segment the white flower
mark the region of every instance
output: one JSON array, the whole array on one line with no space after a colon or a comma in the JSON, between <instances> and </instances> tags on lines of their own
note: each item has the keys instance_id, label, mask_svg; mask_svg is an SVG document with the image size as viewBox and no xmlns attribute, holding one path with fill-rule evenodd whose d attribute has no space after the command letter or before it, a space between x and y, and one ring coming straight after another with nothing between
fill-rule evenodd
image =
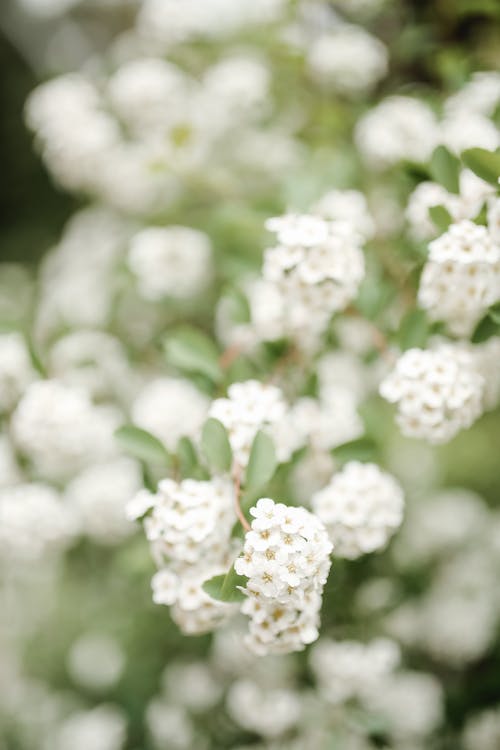
<instances>
[{"instance_id":1,"label":"white flower","mask_svg":"<svg viewBox=\"0 0 500 750\"><path fill-rule=\"evenodd\" d=\"M265 253L262 273L265 280L276 285L283 295L286 328L306 341L323 331L333 313L343 309L355 298L365 273L364 256L361 248L362 238L350 223L339 221L326 221L317 216L307 214L301 215L288 214L268 221L266 227L277 234L281 245L268 249Z\"/></svg>"},{"instance_id":2,"label":"white flower","mask_svg":"<svg viewBox=\"0 0 500 750\"><path fill-rule=\"evenodd\" d=\"M104 634L88 632L78 638L72 645L67 658L67 666L70 676L76 684L85 688L98 691L112 687L117 683L123 671L125 664L125 655L115 639Z\"/></svg>"},{"instance_id":3,"label":"white flower","mask_svg":"<svg viewBox=\"0 0 500 750\"><path fill-rule=\"evenodd\" d=\"M101 704L92 709L73 713L60 725L55 734L52 747L56 750L87 750L91 748L95 750L123 750L126 740L126 720L121 710L113 705Z\"/></svg>"},{"instance_id":4,"label":"white flower","mask_svg":"<svg viewBox=\"0 0 500 750\"><path fill-rule=\"evenodd\" d=\"M497 127L488 117L469 111L460 110L451 116L445 118L440 126L440 141L452 151L458 154L467 149L479 147L489 150L496 150L500 144L500 135Z\"/></svg>"},{"instance_id":5,"label":"white flower","mask_svg":"<svg viewBox=\"0 0 500 750\"><path fill-rule=\"evenodd\" d=\"M468 337L489 306L495 304L500 298L500 263L474 262L463 263L451 261L439 262L428 261L425 265L419 282L418 297L419 306L428 311L431 320L445 322L450 332L455 335Z\"/></svg>"},{"instance_id":6,"label":"white flower","mask_svg":"<svg viewBox=\"0 0 500 750\"><path fill-rule=\"evenodd\" d=\"M497 706L473 714L467 721L463 733L463 743L465 750L496 750L500 743L500 710Z\"/></svg>"},{"instance_id":7,"label":"white flower","mask_svg":"<svg viewBox=\"0 0 500 750\"><path fill-rule=\"evenodd\" d=\"M275 438L277 457L280 462L286 462L298 446L290 433L279 428L286 423L287 405L279 388L253 380L235 383L228 388L228 397L216 399L210 407L209 416L217 419L226 427L233 452L235 463L244 468L248 462L253 441L258 431L263 430Z\"/></svg>"},{"instance_id":8,"label":"white flower","mask_svg":"<svg viewBox=\"0 0 500 750\"><path fill-rule=\"evenodd\" d=\"M301 713L301 704L299 696L296 692L285 689L267 689L248 679L242 679L233 683L230 687L226 701L228 712L235 722L244 729L257 733L267 738L279 737L299 722Z\"/></svg>"},{"instance_id":9,"label":"white flower","mask_svg":"<svg viewBox=\"0 0 500 750\"><path fill-rule=\"evenodd\" d=\"M144 386L137 396L132 405L131 412L132 421L138 426L154 435L166 445L169 450L175 450L180 437L185 436L193 438L197 436L207 414L209 400L193 385L188 381L175 378L160 377L154 380Z\"/></svg>"},{"instance_id":10,"label":"white flower","mask_svg":"<svg viewBox=\"0 0 500 750\"><path fill-rule=\"evenodd\" d=\"M355 461L347 463L341 471L334 475L328 486L313 495L311 502L313 510L325 525L334 546L334 554L352 559L384 547L390 537L401 524L403 511L404 499L402 490L393 477L382 471L374 464L365 464Z\"/></svg>"},{"instance_id":11,"label":"white flower","mask_svg":"<svg viewBox=\"0 0 500 750\"><path fill-rule=\"evenodd\" d=\"M0 334L0 412L7 411L13 408L24 391L32 381L36 380L38 376L33 367L27 346L21 334L14 332Z\"/></svg>"},{"instance_id":12,"label":"white flower","mask_svg":"<svg viewBox=\"0 0 500 750\"><path fill-rule=\"evenodd\" d=\"M434 676L426 673L405 671L388 675L382 683L375 686L373 690L367 692L362 699L367 709L381 715L388 723L390 735L397 739L425 737L437 728L443 719L443 691L439 682Z\"/></svg>"},{"instance_id":13,"label":"white flower","mask_svg":"<svg viewBox=\"0 0 500 750\"><path fill-rule=\"evenodd\" d=\"M386 75L388 68L388 53L384 44L359 26L342 23L312 42L308 50L307 61L313 79L327 88L351 95L364 94L372 88Z\"/></svg>"},{"instance_id":14,"label":"white flower","mask_svg":"<svg viewBox=\"0 0 500 750\"><path fill-rule=\"evenodd\" d=\"M449 441L462 429L468 428L481 415L484 380L476 370L473 358L464 351L445 347L440 347L434 350L408 349L398 360L393 370L380 384L380 393L388 401L398 406L397 421L403 433L410 437L423 438L432 443L443 443Z\"/></svg>"},{"instance_id":15,"label":"white flower","mask_svg":"<svg viewBox=\"0 0 500 750\"><path fill-rule=\"evenodd\" d=\"M401 96L392 96L383 101L359 120L355 132L355 140L361 153L371 165L377 168L386 168L402 160L425 162L430 156L438 140L437 122L430 108L419 100Z\"/></svg>"},{"instance_id":16,"label":"white flower","mask_svg":"<svg viewBox=\"0 0 500 750\"><path fill-rule=\"evenodd\" d=\"M438 231L429 214L429 208L436 206L444 206L454 220L458 222L463 219L474 219L479 213L484 202L492 194L492 186L482 180L469 170L461 170L459 178L460 194L449 193L443 186L433 182L421 182L410 196L406 211L406 218L409 223L413 236L417 239L426 239L436 236Z\"/></svg>"},{"instance_id":17,"label":"white flower","mask_svg":"<svg viewBox=\"0 0 500 750\"><path fill-rule=\"evenodd\" d=\"M198 38L216 38L226 36L248 25L264 25L279 18L285 5L284 0L255 0L250 4L244 0L206 0L202 3L197 0L184 0L181 6L176 0L145 0L140 9L138 21L139 31L148 39L156 40L168 46Z\"/></svg>"},{"instance_id":18,"label":"white flower","mask_svg":"<svg viewBox=\"0 0 500 750\"><path fill-rule=\"evenodd\" d=\"M146 536L153 545L156 559L163 559L181 563L195 564L203 561L218 560L223 558L230 544L229 540L231 529L235 521L233 506L233 492L231 484L224 480L199 481L186 479L179 483L169 479L164 479L159 483L157 492L153 497L154 504L151 512L144 521Z\"/></svg>"},{"instance_id":19,"label":"white flower","mask_svg":"<svg viewBox=\"0 0 500 750\"><path fill-rule=\"evenodd\" d=\"M87 468L70 481L65 490L65 500L73 510L80 524L81 532L86 534L96 542L107 545L112 545L121 541L135 531L125 515L125 501L137 492L142 483L142 478L139 464L129 458L120 458L111 462L96 464Z\"/></svg>"},{"instance_id":20,"label":"white flower","mask_svg":"<svg viewBox=\"0 0 500 750\"><path fill-rule=\"evenodd\" d=\"M369 239L374 235L375 231L374 221L369 211L365 196L360 191L354 190L331 190L321 197L312 208L312 212L329 221L336 221L347 222L357 230L364 238Z\"/></svg>"},{"instance_id":21,"label":"white flower","mask_svg":"<svg viewBox=\"0 0 500 750\"><path fill-rule=\"evenodd\" d=\"M27 389L12 416L10 428L14 444L32 462L34 470L44 477L57 480L69 477L91 463L111 457L117 453L113 435L120 421L119 415L111 408L93 405L85 392L65 385L55 380L33 382Z\"/></svg>"},{"instance_id":22,"label":"white flower","mask_svg":"<svg viewBox=\"0 0 500 750\"><path fill-rule=\"evenodd\" d=\"M118 116L123 119L136 135L141 136L155 135L165 131L167 127L179 117L179 110L189 92L189 79L179 68L160 58L142 57L124 63L110 78L107 85L108 95Z\"/></svg>"},{"instance_id":23,"label":"white flower","mask_svg":"<svg viewBox=\"0 0 500 750\"><path fill-rule=\"evenodd\" d=\"M132 238L128 260L129 267L137 278L139 291L144 298L155 301L168 296L176 298L189 298L197 294L207 283L211 276L211 248L209 238L200 231L184 227L149 227L140 231Z\"/></svg>"},{"instance_id":24,"label":"white flower","mask_svg":"<svg viewBox=\"0 0 500 750\"><path fill-rule=\"evenodd\" d=\"M500 260L500 246L494 242L486 227L474 223L468 220L463 220L455 224L451 224L447 231L429 244L429 260L440 263L451 262L464 264L473 263L485 263L494 264Z\"/></svg>"},{"instance_id":25,"label":"white flower","mask_svg":"<svg viewBox=\"0 0 500 750\"><path fill-rule=\"evenodd\" d=\"M261 498L250 512L253 517L251 530L247 532L242 555L235 561L235 569L238 574L249 578L245 590L248 597L242 606L242 612L251 618L249 635L247 641L249 648L259 654L272 653L284 653L299 650L317 638L322 590L328 576L332 546L322 522L302 507L287 507L268 498Z\"/></svg>"},{"instance_id":26,"label":"white flower","mask_svg":"<svg viewBox=\"0 0 500 750\"><path fill-rule=\"evenodd\" d=\"M227 115L233 118L248 113L258 113L264 106L269 96L270 80L270 74L266 65L256 58L237 56L224 58L206 71L203 81L206 95L224 103Z\"/></svg>"},{"instance_id":27,"label":"white flower","mask_svg":"<svg viewBox=\"0 0 500 750\"><path fill-rule=\"evenodd\" d=\"M495 71L490 71L486 72L478 72L474 73L470 81L459 89L458 91L447 99L445 103L445 113L451 117L459 115L463 112L491 116L500 101L500 75Z\"/></svg>"},{"instance_id":28,"label":"white flower","mask_svg":"<svg viewBox=\"0 0 500 750\"><path fill-rule=\"evenodd\" d=\"M210 632L224 623L237 612L237 605L213 599L202 588L204 582L214 576L228 572L226 567L202 564L198 566L181 567L177 573L167 568L159 570L152 579L153 601L158 604L165 604L171 606L171 616L182 632L188 635L195 635Z\"/></svg>"},{"instance_id":29,"label":"white flower","mask_svg":"<svg viewBox=\"0 0 500 750\"><path fill-rule=\"evenodd\" d=\"M85 389L94 399L127 398L133 392L136 384L134 375L127 360L125 349L120 341L107 333L99 330L77 330L57 340L49 352L49 370L54 377L69 385Z\"/></svg>"},{"instance_id":30,"label":"white flower","mask_svg":"<svg viewBox=\"0 0 500 750\"><path fill-rule=\"evenodd\" d=\"M329 230L328 223L320 217L306 214L286 214L283 216L271 218L266 221L266 228L271 232L276 233L278 242L286 247L295 248L301 247L308 248L321 244L328 238Z\"/></svg>"},{"instance_id":31,"label":"white flower","mask_svg":"<svg viewBox=\"0 0 500 750\"><path fill-rule=\"evenodd\" d=\"M386 676L391 674L398 665L400 657L399 648L395 642L384 638L376 639L366 644L355 641L338 641L322 638L313 647L310 654L310 664L317 680L321 694L328 703L339 704L354 698L361 697L368 690L376 690Z\"/></svg>"},{"instance_id":32,"label":"white flower","mask_svg":"<svg viewBox=\"0 0 500 750\"><path fill-rule=\"evenodd\" d=\"M61 501L57 492L48 485L34 484L21 484L0 489L0 559L33 562L45 554L64 549L72 541L75 531L75 525L71 514Z\"/></svg>"}]
</instances>

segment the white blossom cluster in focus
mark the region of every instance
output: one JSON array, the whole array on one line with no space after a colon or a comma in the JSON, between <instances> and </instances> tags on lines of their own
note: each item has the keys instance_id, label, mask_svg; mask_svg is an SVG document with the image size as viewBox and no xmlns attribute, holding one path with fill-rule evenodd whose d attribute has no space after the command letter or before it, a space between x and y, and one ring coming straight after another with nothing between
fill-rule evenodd
<instances>
[{"instance_id":1,"label":"white blossom cluster in focus","mask_svg":"<svg viewBox=\"0 0 500 750\"><path fill-rule=\"evenodd\" d=\"M223 480L214 480L207 482L188 480L178 483L169 479L160 481L156 495L142 489L129 503L127 510L130 519L143 517L146 536L150 543L153 555L160 568L152 580L153 598L156 603L172 606L172 616L184 632L197 633L211 630L229 615L234 613L234 607L211 599L202 589L202 584L212 575L224 572L231 554L231 530L235 520L233 508L233 494L231 485Z\"/></svg>"},{"instance_id":2,"label":"white blossom cluster in focus","mask_svg":"<svg viewBox=\"0 0 500 750\"><path fill-rule=\"evenodd\" d=\"M242 606L242 612L250 617L250 630L247 640L248 646L258 654L281 653L300 650L317 638L323 587L329 572L332 547L323 524L313 515L303 508L287 507L268 498L261 498L251 512L253 519L250 531L246 534L242 556L235 561L235 569L238 574L249 578L244 591L248 597Z\"/></svg>"}]
</instances>

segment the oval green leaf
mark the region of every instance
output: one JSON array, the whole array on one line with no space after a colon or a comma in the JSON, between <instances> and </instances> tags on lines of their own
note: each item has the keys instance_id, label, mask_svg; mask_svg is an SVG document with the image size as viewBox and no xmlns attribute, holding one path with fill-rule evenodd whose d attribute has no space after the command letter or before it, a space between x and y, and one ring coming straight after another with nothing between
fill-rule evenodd
<instances>
[{"instance_id":1,"label":"oval green leaf","mask_svg":"<svg viewBox=\"0 0 500 750\"><path fill-rule=\"evenodd\" d=\"M205 423L203 427L201 445L203 453L210 467L221 473L229 471L232 463L232 451L226 429L219 420L210 417Z\"/></svg>"},{"instance_id":2,"label":"oval green leaf","mask_svg":"<svg viewBox=\"0 0 500 750\"><path fill-rule=\"evenodd\" d=\"M148 432L133 425L124 425L116 430L114 434L116 439L123 451L136 458L147 463L168 465L170 461L169 454L163 445L158 439Z\"/></svg>"},{"instance_id":3,"label":"oval green leaf","mask_svg":"<svg viewBox=\"0 0 500 750\"><path fill-rule=\"evenodd\" d=\"M277 466L276 452L272 438L263 431L258 431L253 442L245 477L245 490L253 490L259 488L266 484L273 476Z\"/></svg>"}]
</instances>

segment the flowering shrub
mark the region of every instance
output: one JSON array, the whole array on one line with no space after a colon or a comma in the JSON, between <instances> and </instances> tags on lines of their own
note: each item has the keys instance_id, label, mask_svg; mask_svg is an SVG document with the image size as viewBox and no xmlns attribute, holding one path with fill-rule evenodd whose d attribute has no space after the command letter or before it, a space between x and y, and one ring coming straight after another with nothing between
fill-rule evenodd
<instances>
[{"instance_id":1,"label":"flowering shrub","mask_svg":"<svg viewBox=\"0 0 500 750\"><path fill-rule=\"evenodd\" d=\"M78 208L33 274L13 264L0 268L2 330L0 334L0 565L15 624L0 631L2 717L6 717L5 746L27 750L297 749L488 750L499 747L498 662L500 527L495 433L500 399L500 76L481 30L463 39L468 9L423 9L403 0L252 0L108 0L105 10L89 0L45 1L37 12L94 42L87 61L40 82L28 97L24 114L38 153L56 185L90 205ZM475 12L494 26L497 10L486 2ZM100 37L91 30L102 12L108 21ZM457 40L444 43L451 16ZM18 0L25 13L35 0Z\"/></svg>"}]
</instances>

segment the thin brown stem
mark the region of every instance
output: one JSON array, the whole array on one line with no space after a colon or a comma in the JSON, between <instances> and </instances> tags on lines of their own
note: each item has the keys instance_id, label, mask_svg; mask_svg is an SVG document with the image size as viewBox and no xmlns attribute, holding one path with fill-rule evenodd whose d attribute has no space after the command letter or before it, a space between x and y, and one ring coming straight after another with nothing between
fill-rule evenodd
<instances>
[{"instance_id":1,"label":"thin brown stem","mask_svg":"<svg viewBox=\"0 0 500 750\"><path fill-rule=\"evenodd\" d=\"M244 514L241 508L240 502L241 496L241 468L238 466L236 466L234 472L233 478L234 484L234 500L235 510L237 517L245 531L249 531L251 527Z\"/></svg>"}]
</instances>

